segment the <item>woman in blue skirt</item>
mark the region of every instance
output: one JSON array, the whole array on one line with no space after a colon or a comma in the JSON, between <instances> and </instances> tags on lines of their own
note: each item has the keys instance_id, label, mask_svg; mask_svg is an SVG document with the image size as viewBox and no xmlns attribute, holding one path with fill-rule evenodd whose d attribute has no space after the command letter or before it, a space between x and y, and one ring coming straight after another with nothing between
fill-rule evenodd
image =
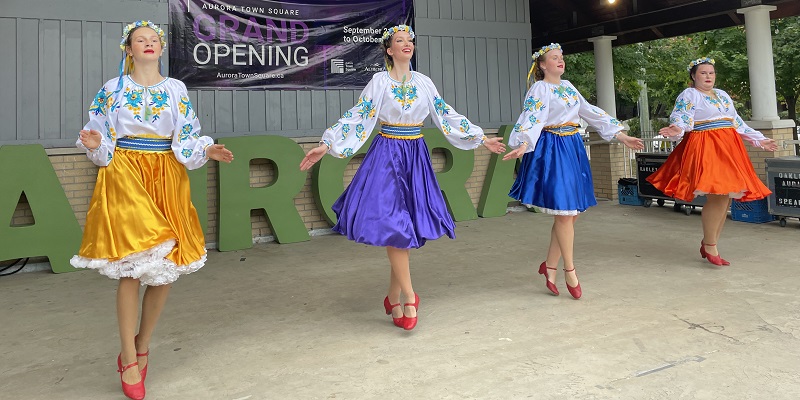
<instances>
[{"instance_id":1,"label":"woman in blue skirt","mask_svg":"<svg viewBox=\"0 0 800 400\"><path fill-rule=\"evenodd\" d=\"M560 44L550 44L533 53L533 64L528 79L533 75L535 81L526 94L522 112L509 138L509 146L515 149L504 156L504 160L522 157L516 180L509 195L525 204L534 205L545 213L555 215L547 258L539 267L539 274L546 276L546 287L555 295L560 294L554 283L559 259L563 257L566 282L570 294L576 299L580 298L582 293L573 261L574 225L580 213L597 204L595 197L590 166L581 136L578 132L580 118L598 129L605 140L616 139L631 149L643 149L643 144L640 139L627 136L621 123L599 108L589 104L569 81L561 79L565 66Z\"/></svg>"},{"instance_id":2,"label":"woman in blue skirt","mask_svg":"<svg viewBox=\"0 0 800 400\"><path fill-rule=\"evenodd\" d=\"M386 313L391 314L395 325L411 331L416 325L419 300L412 287L409 265L409 249L422 247L427 240L433 240L445 235L454 239L454 223L446 207L421 130L425 118L429 115L451 144L463 150L470 150L482 145L498 155L506 150L499 138L487 138L481 129L451 108L441 97L429 77L411 70L411 61L414 51L414 31L406 25L398 25L384 32L382 45L387 71L376 73L360 95L358 103L341 117L338 122L326 130L319 146L309 151L299 167L307 171L326 154L343 158L352 156L364 143L376 125L380 122L379 135L373 141L352 181L332 207L339 221L332 229L359 243L386 247L391 269L390 287L384 303ZM401 308L401 295L406 300Z\"/></svg>"}]
</instances>

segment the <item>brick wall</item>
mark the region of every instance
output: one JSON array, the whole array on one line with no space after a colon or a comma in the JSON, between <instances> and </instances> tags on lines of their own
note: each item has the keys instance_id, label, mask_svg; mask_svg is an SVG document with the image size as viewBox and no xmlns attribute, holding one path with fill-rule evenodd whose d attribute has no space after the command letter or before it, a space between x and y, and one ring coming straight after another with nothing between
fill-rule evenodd
<instances>
[{"instance_id":1,"label":"brick wall","mask_svg":"<svg viewBox=\"0 0 800 400\"><path fill-rule=\"evenodd\" d=\"M96 180L97 168L86 156L75 149L54 149L47 152L77 219L83 228L85 219ZM309 173L303 190L295 197L294 202L308 230L318 230L327 229L331 227L322 217L316 206L311 189L311 174ZM211 160L208 164L208 228L205 236L208 243L217 242L217 219L218 209L217 186L217 162ZM491 153L483 146L475 150L475 165L471 176L466 185L473 203L477 207ZM275 174L275 166L265 159L257 159L250 162L250 182L253 187L265 186L273 181ZM264 212L260 210L252 210L251 215L252 233L254 240L270 239L272 232ZM11 221L13 226L27 225L34 223L34 217L23 194ZM363 154L354 158L345 171L344 183L348 185L363 159ZM435 172L444 169L445 154L440 150L435 150L432 159ZM305 152L317 145L316 141L312 143L299 143Z\"/></svg>"}]
</instances>

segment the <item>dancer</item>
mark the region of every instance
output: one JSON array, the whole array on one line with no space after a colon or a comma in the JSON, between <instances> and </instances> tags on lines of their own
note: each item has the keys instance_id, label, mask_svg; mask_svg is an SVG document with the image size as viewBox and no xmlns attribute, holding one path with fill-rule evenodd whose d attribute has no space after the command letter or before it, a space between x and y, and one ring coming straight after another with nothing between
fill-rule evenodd
<instances>
[{"instance_id":1,"label":"dancer","mask_svg":"<svg viewBox=\"0 0 800 400\"><path fill-rule=\"evenodd\" d=\"M482 144L494 153L502 153L506 148L499 138L486 138L482 130L454 110L442 99L429 77L411 70L411 59L415 50L413 30L404 24L389 29L383 34L382 45L387 71L376 73L361 94L358 103L344 114L338 122L325 131L319 146L308 151L299 168L307 171L327 153L342 158L352 156L363 144L376 124L380 121L380 134L372 143L351 183L332 207L339 220L332 230L347 236L350 240L374 246L386 247L391 269L389 290L384 302L385 311L392 316L395 325L411 331L416 325L419 297L413 290L409 266L409 249L423 247L425 242L445 235L454 239L454 223L447 209L433 170L428 150L421 133L422 122L429 114L451 144L463 150L474 149ZM401 308L401 292L405 302Z\"/></svg>"},{"instance_id":2,"label":"dancer","mask_svg":"<svg viewBox=\"0 0 800 400\"><path fill-rule=\"evenodd\" d=\"M89 120L76 143L99 168L95 187L88 212L79 254L70 260L76 268L90 268L118 281L117 310L121 347L117 363L124 395L132 399L144 399L151 336L166 301L170 286L181 274L188 274L201 268L206 260L204 236L196 210L191 202L189 180L186 170L200 168L210 159L230 163L233 159L232 153L206 136L200 136L199 122L190 102L185 85L181 81L161 76L159 69L160 58L166 45L163 30L149 21L138 21L125 26L120 47L124 53L119 77L109 80L98 93L89 109ZM146 286L139 320L139 286Z\"/></svg>"},{"instance_id":3,"label":"dancer","mask_svg":"<svg viewBox=\"0 0 800 400\"><path fill-rule=\"evenodd\" d=\"M546 260L539 266L539 274L545 275L547 288L555 295L560 294L555 283L557 262L563 257L566 284L571 295L577 300L582 296L582 290L576 274L573 258L574 226L579 214L596 204L590 165L578 127L581 118L598 129L605 140L615 138L629 148L643 149L642 140L625 135L621 123L599 108L589 104L570 82L560 78L566 69L560 44L550 44L533 53L533 64L527 80L533 76L535 81L526 94L522 112L510 136L509 146L516 149L503 156L503 160L523 157L516 179L509 195L523 203L536 206L544 212L555 216Z\"/></svg>"},{"instance_id":4,"label":"dancer","mask_svg":"<svg viewBox=\"0 0 800 400\"><path fill-rule=\"evenodd\" d=\"M679 95L670 117L670 126L660 129L659 134L677 140L683 138L660 168L646 179L667 196L690 202L697 196L706 195L706 202L702 208L702 222L703 236L700 249L701 257L718 266L731 265L721 257L717 247L732 198L747 201L762 199L772 193L757 176L742 141L746 139L751 145L770 151L778 150L777 143L746 125L735 110L730 96L722 90L714 88L716 73L713 59L705 57L692 61L687 68L691 82L690 86Z\"/></svg>"}]
</instances>

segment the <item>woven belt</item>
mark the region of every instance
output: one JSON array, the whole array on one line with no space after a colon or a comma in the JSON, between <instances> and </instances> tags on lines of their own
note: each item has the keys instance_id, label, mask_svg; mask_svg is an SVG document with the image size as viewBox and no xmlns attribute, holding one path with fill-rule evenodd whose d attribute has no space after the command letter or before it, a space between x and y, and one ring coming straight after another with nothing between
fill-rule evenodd
<instances>
[{"instance_id":1,"label":"woven belt","mask_svg":"<svg viewBox=\"0 0 800 400\"><path fill-rule=\"evenodd\" d=\"M718 119L720 120L704 121L696 122L693 128L693 131L702 131L714 129L726 128L730 128L734 127L733 122L729 119Z\"/></svg>"},{"instance_id":2,"label":"woven belt","mask_svg":"<svg viewBox=\"0 0 800 400\"><path fill-rule=\"evenodd\" d=\"M541 129L556 135L563 136L568 136L573 135L579 132L580 125L576 124L560 124L562 125L546 126Z\"/></svg>"},{"instance_id":3,"label":"woven belt","mask_svg":"<svg viewBox=\"0 0 800 400\"><path fill-rule=\"evenodd\" d=\"M380 135L387 138L395 139L408 140L422 138L421 130L422 124L406 125L401 125L381 124Z\"/></svg>"},{"instance_id":4,"label":"woven belt","mask_svg":"<svg viewBox=\"0 0 800 400\"><path fill-rule=\"evenodd\" d=\"M171 150L172 139L165 138L165 139L144 138L128 137L117 139L116 147L121 149L142 151L155 152L163 152Z\"/></svg>"}]
</instances>

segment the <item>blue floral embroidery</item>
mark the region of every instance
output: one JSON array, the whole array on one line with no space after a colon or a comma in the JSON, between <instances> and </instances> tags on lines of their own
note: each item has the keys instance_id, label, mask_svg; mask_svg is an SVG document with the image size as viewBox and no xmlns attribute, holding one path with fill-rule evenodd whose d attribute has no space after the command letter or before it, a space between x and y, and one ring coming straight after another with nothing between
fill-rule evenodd
<instances>
[{"instance_id":1,"label":"blue floral embroidery","mask_svg":"<svg viewBox=\"0 0 800 400\"><path fill-rule=\"evenodd\" d=\"M113 142L116 138L116 132L114 128L110 126L109 122L107 120L104 125L105 125L106 131L106 137Z\"/></svg>"},{"instance_id":2,"label":"blue floral embroidery","mask_svg":"<svg viewBox=\"0 0 800 400\"><path fill-rule=\"evenodd\" d=\"M693 125L693 121L691 117L690 116L686 114L682 114L681 117L681 121L687 126L691 126Z\"/></svg>"},{"instance_id":3,"label":"blue floral embroidery","mask_svg":"<svg viewBox=\"0 0 800 400\"><path fill-rule=\"evenodd\" d=\"M468 120L464 119L462 119L460 123L460 131L465 133L469 133L470 129L470 125Z\"/></svg>"},{"instance_id":4,"label":"blue floral embroidery","mask_svg":"<svg viewBox=\"0 0 800 400\"><path fill-rule=\"evenodd\" d=\"M376 111L373 105L372 100L366 97L361 97L355 107L359 107L360 109L358 112L362 118L373 118Z\"/></svg>"},{"instance_id":5,"label":"blue floral embroidery","mask_svg":"<svg viewBox=\"0 0 800 400\"><path fill-rule=\"evenodd\" d=\"M463 140L467 141L471 141L475 139L476 137L477 136L473 134L469 134L461 138Z\"/></svg>"},{"instance_id":6,"label":"blue floral embroidery","mask_svg":"<svg viewBox=\"0 0 800 400\"><path fill-rule=\"evenodd\" d=\"M446 103L441 97L435 96L434 99L434 106L437 113L441 116L449 114L450 108Z\"/></svg>"},{"instance_id":7,"label":"blue floral embroidery","mask_svg":"<svg viewBox=\"0 0 800 400\"><path fill-rule=\"evenodd\" d=\"M353 149L351 148L346 148L339 154L340 158L344 158L352 156L354 153Z\"/></svg>"},{"instance_id":8,"label":"blue floral embroidery","mask_svg":"<svg viewBox=\"0 0 800 400\"><path fill-rule=\"evenodd\" d=\"M149 105L150 107L149 114L152 115L152 122L156 122L160 117L163 110L169 107L168 101L170 97L166 91L162 91L150 90L150 101Z\"/></svg>"},{"instance_id":9,"label":"blue floral embroidery","mask_svg":"<svg viewBox=\"0 0 800 400\"><path fill-rule=\"evenodd\" d=\"M107 157L107 161L109 162L111 161L113 157L111 153L108 153Z\"/></svg>"},{"instance_id":10,"label":"blue floral embroidery","mask_svg":"<svg viewBox=\"0 0 800 400\"><path fill-rule=\"evenodd\" d=\"M193 152L193 150L191 149L183 149L181 153L184 158L188 159L192 156Z\"/></svg>"},{"instance_id":11,"label":"blue floral embroidery","mask_svg":"<svg viewBox=\"0 0 800 400\"><path fill-rule=\"evenodd\" d=\"M675 104L674 111L681 112L683 112L696 109L695 108L695 107L692 103L685 100L686 99L679 98L676 102Z\"/></svg>"},{"instance_id":12,"label":"blue floral embroidery","mask_svg":"<svg viewBox=\"0 0 800 400\"><path fill-rule=\"evenodd\" d=\"M356 124L356 136L360 141L364 141L366 139L366 135L364 133L365 129L363 125L362 124L358 124L357 126Z\"/></svg>"},{"instance_id":13,"label":"blue floral embroidery","mask_svg":"<svg viewBox=\"0 0 800 400\"><path fill-rule=\"evenodd\" d=\"M523 110L529 112L545 110L545 106L541 100L530 95L524 102L523 106Z\"/></svg>"},{"instance_id":14,"label":"blue floral embroidery","mask_svg":"<svg viewBox=\"0 0 800 400\"><path fill-rule=\"evenodd\" d=\"M123 94L126 100L124 107L131 111L134 115L134 119L142 122L142 119L140 115L141 111L141 107L143 100L143 90L133 90L130 88L126 88L124 94Z\"/></svg>"},{"instance_id":15,"label":"blue floral embroidery","mask_svg":"<svg viewBox=\"0 0 800 400\"><path fill-rule=\"evenodd\" d=\"M451 134L452 130L452 128L448 121L444 120L442 120L442 129L444 134L447 135Z\"/></svg>"},{"instance_id":16,"label":"blue floral embroidery","mask_svg":"<svg viewBox=\"0 0 800 400\"><path fill-rule=\"evenodd\" d=\"M105 91L104 87L97 94L89 108L89 112L95 115L106 115L106 112L110 105L108 101L112 100L112 92Z\"/></svg>"},{"instance_id":17,"label":"blue floral embroidery","mask_svg":"<svg viewBox=\"0 0 800 400\"><path fill-rule=\"evenodd\" d=\"M394 95L395 100L397 100L403 110L407 110L411 108L411 106L418 97L417 92L417 87L412 85L407 85L401 84L400 86L394 85L391 86L391 90Z\"/></svg>"},{"instance_id":18,"label":"blue floral embroidery","mask_svg":"<svg viewBox=\"0 0 800 400\"><path fill-rule=\"evenodd\" d=\"M578 96L577 92L569 86L560 85L557 87L552 89L553 94L555 94L566 103L567 107L571 107L579 103Z\"/></svg>"},{"instance_id":19,"label":"blue floral embroidery","mask_svg":"<svg viewBox=\"0 0 800 400\"><path fill-rule=\"evenodd\" d=\"M516 132L521 132L519 133L525 132L529 129L524 128L522 124L516 123L513 129Z\"/></svg>"},{"instance_id":20,"label":"blue floral embroidery","mask_svg":"<svg viewBox=\"0 0 800 400\"><path fill-rule=\"evenodd\" d=\"M351 114L353 113L349 110L344 113L342 118L344 119L351 118L353 114Z\"/></svg>"},{"instance_id":21,"label":"blue floral embroidery","mask_svg":"<svg viewBox=\"0 0 800 400\"><path fill-rule=\"evenodd\" d=\"M195 117L194 111L189 99L185 96L181 96L179 104L179 111L185 118L190 119L194 119Z\"/></svg>"},{"instance_id":22,"label":"blue floral embroidery","mask_svg":"<svg viewBox=\"0 0 800 400\"><path fill-rule=\"evenodd\" d=\"M540 122L536 116L532 115L530 115L529 118L530 123L533 125L535 125L539 123Z\"/></svg>"},{"instance_id":23,"label":"blue floral embroidery","mask_svg":"<svg viewBox=\"0 0 800 400\"><path fill-rule=\"evenodd\" d=\"M189 139L192 129L192 125L187 123L188 124L183 125L179 134L179 142L182 142Z\"/></svg>"},{"instance_id":24,"label":"blue floral embroidery","mask_svg":"<svg viewBox=\"0 0 800 400\"><path fill-rule=\"evenodd\" d=\"M615 118L610 118L610 123L616 126L623 126L621 122Z\"/></svg>"},{"instance_id":25,"label":"blue floral embroidery","mask_svg":"<svg viewBox=\"0 0 800 400\"><path fill-rule=\"evenodd\" d=\"M344 124L342 127L342 136L341 140L345 140L350 130L350 124Z\"/></svg>"}]
</instances>

